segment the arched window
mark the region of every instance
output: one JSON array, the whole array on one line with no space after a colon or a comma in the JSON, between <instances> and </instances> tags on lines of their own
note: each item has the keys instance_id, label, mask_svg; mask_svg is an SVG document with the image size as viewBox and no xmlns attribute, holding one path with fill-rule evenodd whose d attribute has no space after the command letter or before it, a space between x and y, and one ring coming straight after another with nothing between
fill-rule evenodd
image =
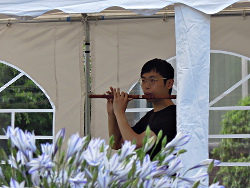
<instances>
[{"instance_id":1,"label":"arched window","mask_svg":"<svg viewBox=\"0 0 250 188\"><path fill-rule=\"evenodd\" d=\"M12 126L13 128L18 127L23 130L27 130L35 133L36 137L37 146L39 147L41 143L47 142L51 143L53 141L54 127L54 117L55 109L53 104L48 96L41 86L31 78L31 77L21 70L5 62L0 61L0 128L0 147L4 148L7 152L7 138L5 135L4 130L6 130L8 126Z\"/></svg>"}]
</instances>

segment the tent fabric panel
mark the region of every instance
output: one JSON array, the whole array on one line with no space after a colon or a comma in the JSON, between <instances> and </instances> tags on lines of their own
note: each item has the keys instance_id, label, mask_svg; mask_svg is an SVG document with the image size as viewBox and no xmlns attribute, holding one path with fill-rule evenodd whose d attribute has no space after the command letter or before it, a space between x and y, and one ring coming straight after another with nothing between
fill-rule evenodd
<instances>
[{"instance_id":1,"label":"tent fabric panel","mask_svg":"<svg viewBox=\"0 0 250 188\"><path fill-rule=\"evenodd\" d=\"M83 61L82 57L83 53L83 28L82 23L24 23L20 24L11 24L11 28L4 25L0 25L0 60L4 61L15 66L23 71L43 88L50 98L56 110L55 129L57 131L63 127L67 127L67 134L71 134L77 132L82 132L83 122L81 122L81 117L82 101L81 94L84 90L81 85L81 80L84 79L79 70L83 68Z\"/></svg>"},{"instance_id":2,"label":"tent fabric panel","mask_svg":"<svg viewBox=\"0 0 250 188\"><path fill-rule=\"evenodd\" d=\"M166 59L175 56L174 19L168 19L167 23L160 19L135 19L133 20L107 20L92 23L90 28L91 38L92 76L92 92L96 94L103 94L108 90L110 86L116 87L120 87L122 90L127 92L132 85L139 80L141 68L145 62L156 57L159 58ZM92 137L100 137L108 140L108 131L106 109L106 100L100 99L92 99L91 124Z\"/></svg>"},{"instance_id":3,"label":"tent fabric panel","mask_svg":"<svg viewBox=\"0 0 250 188\"><path fill-rule=\"evenodd\" d=\"M250 58L250 53L249 49L250 39L249 35L250 31L250 20L248 19L244 19L244 17L240 16L232 16L228 17L219 17L213 18L212 16L211 23L211 50L219 50L227 52L231 52Z\"/></svg>"},{"instance_id":4,"label":"tent fabric panel","mask_svg":"<svg viewBox=\"0 0 250 188\"><path fill-rule=\"evenodd\" d=\"M151 15L163 8L169 5L172 5L176 3L181 3L208 14L213 14L218 12L229 6L234 3L241 0L220 0L222 1L214 0L198 0L194 1L186 0L168 0L164 1L160 0L139 0L135 1L129 0L124 1L110 0L97 0L93 1L85 0L73 0L69 1L63 0L57 1L59 0L38 0L34 1L20 0L2 0L0 4L0 14L20 16L18 17L24 16L30 16L35 17L41 15L50 10L58 9L64 12L69 13L91 13L100 12L105 9L110 7L117 6L127 9L132 10L144 15Z\"/></svg>"}]
</instances>

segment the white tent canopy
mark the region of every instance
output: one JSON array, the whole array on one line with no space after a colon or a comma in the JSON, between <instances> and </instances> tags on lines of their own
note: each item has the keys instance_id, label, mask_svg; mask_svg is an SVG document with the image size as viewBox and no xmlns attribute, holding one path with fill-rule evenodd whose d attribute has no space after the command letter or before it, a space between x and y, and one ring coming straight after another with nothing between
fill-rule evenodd
<instances>
[{"instance_id":1,"label":"white tent canopy","mask_svg":"<svg viewBox=\"0 0 250 188\"><path fill-rule=\"evenodd\" d=\"M34 1L22 0L3 0L0 4L0 14L19 16L30 16L35 17L43 14L48 11L56 9L60 10L66 13L91 13L100 12L110 7L116 6L121 7L125 9L133 10L147 15L152 14L165 7L177 3L181 3L207 14L214 14L222 10L232 4L240 0L200 0L196 1L182 0L164 0L166 1L158 0L138 0L134 1L130 0L119 1L113 0L73 0L69 1L63 0L38 0Z\"/></svg>"},{"instance_id":2,"label":"white tent canopy","mask_svg":"<svg viewBox=\"0 0 250 188\"><path fill-rule=\"evenodd\" d=\"M67 13L88 13L97 13L111 7L117 6L144 15L151 15L171 4L175 6L175 20L170 20L166 22L152 19L145 20L101 21L89 20L85 17L85 27L88 23L91 40L91 51L93 67L93 91L103 93L110 85L119 86L126 91L136 79L141 66L146 60L156 57L167 59L176 55L177 63L177 81L178 87L177 114L178 131L183 130L191 133L193 139L187 147L189 152L185 155L191 155L188 162L190 166L198 161L208 158L208 119L209 97L209 62L210 46L215 50L233 51L245 56L250 57L249 51L239 45L236 48L230 28L235 25L233 34L237 35L244 31L239 28L244 26L245 32L250 31L245 22L232 18L229 24L223 22L223 18L211 19L209 14L214 14L239 1L235 0L199 0L195 1L185 0L174 1L150 0L128 0L124 1L110 0L73 0L69 1L61 0L39 0L35 1L21 0L2 0L0 4L0 12L7 20L11 17L22 19L39 16L49 11L57 9ZM41 85L46 91L48 87L52 88L57 84L63 84L65 77L60 71L67 70L77 78L81 78L81 73L76 71L80 64L80 54L81 42L76 42L83 31L82 27L71 39L66 40L55 48L53 58L46 61L54 63L53 70L58 76L53 78L54 83L45 83ZM102 124L107 118L103 114L105 110L105 101L93 101L92 134L96 136L107 137L107 126ZM62 97L70 85L70 81L65 89L61 86L61 90L51 91L56 97L52 100L65 110L59 116L62 124L58 127L65 125L63 121L65 114L80 119L72 122L77 125L75 130L81 131L81 114L71 114L71 109L67 109L65 102L70 105L71 100L66 100ZM5 46L0 47L0 60L15 64L19 59L11 56L1 53ZM83 80L78 80L79 85L76 89L77 100L73 101L81 103L79 96L83 97L85 92L81 85ZM59 30L47 33L58 39L68 36L69 31L61 34ZM77 54L78 58L72 60L60 47L65 45L73 56ZM75 54L69 48L77 44L77 48ZM249 44L249 40L246 36L240 41ZM0 41L6 39L1 39L4 35L0 31ZM48 53L44 45L44 57ZM82 106L76 105L80 113ZM22 69L26 70L28 65L23 65ZM68 41L76 41L68 46ZM24 53L24 48L16 50ZM37 79L43 80L42 76L38 76ZM58 43L54 41L51 48ZM35 60L26 55L30 58L30 63ZM220 28L217 33L212 32ZM42 53L40 48L37 54ZM64 62L64 57L69 60ZM70 65L75 68L69 69ZM11 49L16 47L10 45ZM71 98L69 93L67 99ZM200 153L194 156L193 153ZM81 26L76 24L76 28ZM25 43L29 43L28 38ZM3 44L8 44L6 40ZM57 58L61 58L60 63ZM56 54L57 50L61 53ZM128 72L132 75L127 76ZM58 69L57 65L62 67Z\"/></svg>"}]
</instances>

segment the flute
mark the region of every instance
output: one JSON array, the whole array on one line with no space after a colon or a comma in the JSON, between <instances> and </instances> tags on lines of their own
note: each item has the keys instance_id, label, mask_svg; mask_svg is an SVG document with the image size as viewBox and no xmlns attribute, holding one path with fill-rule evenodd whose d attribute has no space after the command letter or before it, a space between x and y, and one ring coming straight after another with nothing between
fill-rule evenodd
<instances>
[{"instance_id":1,"label":"flute","mask_svg":"<svg viewBox=\"0 0 250 188\"><path fill-rule=\"evenodd\" d=\"M137 99L176 99L176 95L128 95L128 98ZM115 97L112 95L99 95L91 94L87 96L90 98L101 98L112 99Z\"/></svg>"}]
</instances>

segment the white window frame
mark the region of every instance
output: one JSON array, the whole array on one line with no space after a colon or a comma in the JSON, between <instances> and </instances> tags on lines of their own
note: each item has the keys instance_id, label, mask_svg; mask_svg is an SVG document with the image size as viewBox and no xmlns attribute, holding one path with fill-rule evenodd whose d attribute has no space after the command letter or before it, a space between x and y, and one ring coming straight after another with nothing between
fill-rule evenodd
<instances>
[{"instance_id":1,"label":"white window frame","mask_svg":"<svg viewBox=\"0 0 250 188\"><path fill-rule=\"evenodd\" d=\"M52 108L53 109L0 109L0 113L10 113L11 115L11 127L14 128L15 128L15 114L18 113L40 113L49 112L53 113L52 124L52 136L36 136L35 134L35 139L43 140L44 139L48 139L54 141L55 129L55 106L46 92L41 86L26 73L22 70L15 66L9 63L0 60L0 63L2 63L15 69L19 71L20 73L0 88L0 93L6 89L9 86L15 82L20 78L23 76L26 76L36 84L48 99ZM6 135L0 135L0 139L3 140L7 139Z\"/></svg>"}]
</instances>

